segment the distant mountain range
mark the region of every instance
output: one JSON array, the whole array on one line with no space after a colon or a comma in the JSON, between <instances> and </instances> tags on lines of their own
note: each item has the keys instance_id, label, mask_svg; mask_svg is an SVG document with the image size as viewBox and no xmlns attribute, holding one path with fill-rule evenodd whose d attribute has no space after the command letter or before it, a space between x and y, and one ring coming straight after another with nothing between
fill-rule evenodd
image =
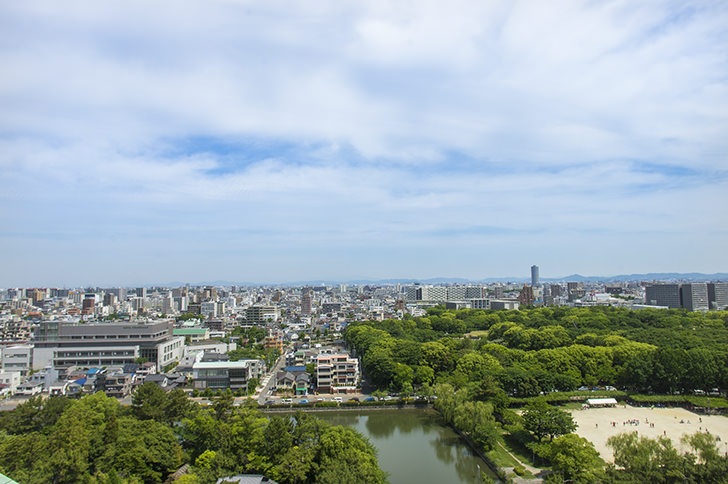
<instances>
[{"instance_id":1,"label":"distant mountain range","mask_svg":"<svg viewBox=\"0 0 728 484\"><path fill-rule=\"evenodd\" d=\"M193 286L201 286L205 285L214 286L306 286L346 284L361 285L414 284L412 283L429 284L455 284L507 282L516 283L529 282L531 277L506 277L475 279L439 277L425 279L409 278L396 278L372 280L368 279L338 280L312 280L262 284L260 283L220 280L189 283ZM608 276L585 276L578 274L554 278L541 278L541 282L608 282L631 281L685 281L694 282L717 281L728 281L728 273L705 274L701 273L643 273ZM159 286L174 287L185 286L187 282L172 282Z\"/></svg>"}]
</instances>

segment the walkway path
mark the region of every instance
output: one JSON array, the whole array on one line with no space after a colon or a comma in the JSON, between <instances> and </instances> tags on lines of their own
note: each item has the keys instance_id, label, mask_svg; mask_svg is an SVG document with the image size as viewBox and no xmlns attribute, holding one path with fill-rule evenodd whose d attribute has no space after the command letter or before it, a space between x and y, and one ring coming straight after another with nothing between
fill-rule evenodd
<instances>
[{"instance_id":1,"label":"walkway path","mask_svg":"<svg viewBox=\"0 0 728 484\"><path fill-rule=\"evenodd\" d=\"M543 471L539 468L533 467L532 465L523 462L514 455L504 446L500 442L496 442L501 448L517 462L523 467L537 477L528 479L526 478L515 476L512 478L514 483L521 484L531 484L542 483L543 479L539 477ZM509 473L513 473L513 467L505 467L502 469Z\"/></svg>"}]
</instances>

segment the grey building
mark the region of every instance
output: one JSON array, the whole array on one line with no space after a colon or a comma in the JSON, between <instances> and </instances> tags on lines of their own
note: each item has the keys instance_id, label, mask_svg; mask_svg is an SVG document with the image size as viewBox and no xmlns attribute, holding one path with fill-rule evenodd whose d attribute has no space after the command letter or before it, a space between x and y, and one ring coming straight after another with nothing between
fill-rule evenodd
<instances>
[{"instance_id":1,"label":"grey building","mask_svg":"<svg viewBox=\"0 0 728 484\"><path fill-rule=\"evenodd\" d=\"M682 307L691 311L706 311L709 309L708 298L708 289L706 283L689 283L687 284L682 284L680 288L681 301Z\"/></svg>"},{"instance_id":2,"label":"grey building","mask_svg":"<svg viewBox=\"0 0 728 484\"><path fill-rule=\"evenodd\" d=\"M150 323L115 323L81 324L52 321L42 321L37 328L34 339L33 365L36 369L51 365L57 368L76 366L84 368L108 366L119 366L129 363L133 363L135 359L141 357L155 363L160 369L169 364L180 359L184 348L184 337L174 337L172 333L172 322L167 320Z\"/></svg>"},{"instance_id":3,"label":"grey building","mask_svg":"<svg viewBox=\"0 0 728 484\"><path fill-rule=\"evenodd\" d=\"M707 283L709 308L721 310L728 308L728 282Z\"/></svg>"},{"instance_id":4,"label":"grey building","mask_svg":"<svg viewBox=\"0 0 728 484\"><path fill-rule=\"evenodd\" d=\"M681 307L681 303L680 284L659 284L657 285L647 286L645 289L645 303L649 305L665 306L673 309Z\"/></svg>"},{"instance_id":5,"label":"grey building","mask_svg":"<svg viewBox=\"0 0 728 484\"><path fill-rule=\"evenodd\" d=\"M536 265L532 265L531 268L531 286L538 286L540 283L539 271L539 267Z\"/></svg>"}]
</instances>

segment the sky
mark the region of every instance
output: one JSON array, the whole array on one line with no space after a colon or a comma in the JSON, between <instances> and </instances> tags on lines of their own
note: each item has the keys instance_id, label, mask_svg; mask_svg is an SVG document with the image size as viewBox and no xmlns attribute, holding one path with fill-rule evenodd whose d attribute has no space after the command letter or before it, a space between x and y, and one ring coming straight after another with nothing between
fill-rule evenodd
<instances>
[{"instance_id":1,"label":"sky","mask_svg":"<svg viewBox=\"0 0 728 484\"><path fill-rule=\"evenodd\" d=\"M542 278L572 274L607 275L642 272L728 272L728 3L723 1L377 1L124 1L0 1L0 287L31 286L128 285L219 280L271 283L305 280L454 277L477 279L506 276L528 277L531 264L539 264Z\"/></svg>"}]
</instances>

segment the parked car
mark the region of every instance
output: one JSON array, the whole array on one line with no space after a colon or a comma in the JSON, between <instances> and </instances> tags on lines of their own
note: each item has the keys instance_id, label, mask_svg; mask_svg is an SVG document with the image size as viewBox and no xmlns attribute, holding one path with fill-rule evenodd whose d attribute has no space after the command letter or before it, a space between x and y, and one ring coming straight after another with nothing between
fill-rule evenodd
<instances>
[{"instance_id":1,"label":"parked car","mask_svg":"<svg viewBox=\"0 0 728 484\"><path fill-rule=\"evenodd\" d=\"M305 404L309 403L309 400L305 398L302 399L297 402L300 404Z\"/></svg>"},{"instance_id":2,"label":"parked car","mask_svg":"<svg viewBox=\"0 0 728 484\"><path fill-rule=\"evenodd\" d=\"M343 401L342 397L335 397L331 400L339 403Z\"/></svg>"},{"instance_id":3,"label":"parked car","mask_svg":"<svg viewBox=\"0 0 728 484\"><path fill-rule=\"evenodd\" d=\"M354 397L350 399L349 400L349 401L360 402L360 399L358 397Z\"/></svg>"},{"instance_id":4,"label":"parked car","mask_svg":"<svg viewBox=\"0 0 728 484\"><path fill-rule=\"evenodd\" d=\"M375 399L375 398L371 396L366 398L365 397L364 401L374 401Z\"/></svg>"}]
</instances>

